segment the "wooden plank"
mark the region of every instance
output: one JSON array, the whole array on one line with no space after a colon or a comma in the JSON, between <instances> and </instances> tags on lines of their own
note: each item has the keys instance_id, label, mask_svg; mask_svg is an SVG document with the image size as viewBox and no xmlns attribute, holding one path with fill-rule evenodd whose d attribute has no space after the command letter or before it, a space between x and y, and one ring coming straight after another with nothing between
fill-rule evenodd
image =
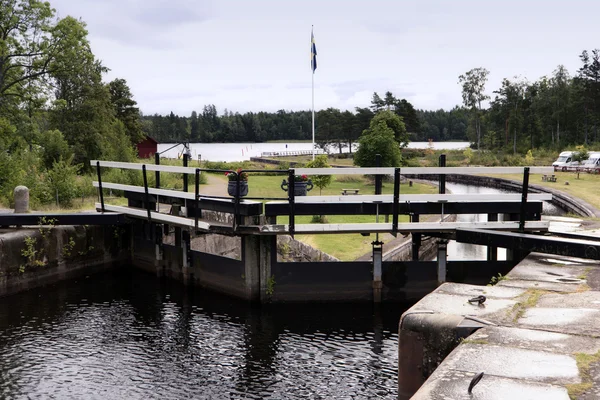
<instances>
[{"instance_id":1,"label":"wooden plank","mask_svg":"<svg viewBox=\"0 0 600 400\"><path fill-rule=\"evenodd\" d=\"M164 214L159 213L155 211L151 211L151 217L153 222L162 223L166 223L172 225L182 226L191 228L195 228L195 223L194 219ZM104 207L106 211L111 211L116 212L133 217L144 219L147 219L147 210L129 207L106 205ZM202 221L198 221L198 230L210 231L211 225L208 223ZM101 209L101 203L95 203L96 209Z\"/></svg>"},{"instance_id":2,"label":"wooden plank","mask_svg":"<svg viewBox=\"0 0 600 400\"><path fill-rule=\"evenodd\" d=\"M400 195L399 202L457 202L514 201L512 202L521 201L522 194L412 194L408 195ZM305 203L303 204L320 203L345 202L349 203L372 202L384 202L389 203L393 201L393 195L354 195L352 196L338 195L332 196L299 196L295 197L295 203ZM546 193L541 193L537 194L528 194L528 201L547 201L552 200L552 194Z\"/></svg>"},{"instance_id":3,"label":"wooden plank","mask_svg":"<svg viewBox=\"0 0 600 400\"><path fill-rule=\"evenodd\" d=\"M194 193L165 189L148 188L148 193L150 194L162 196L179 198L184 199L193 200L195 196ZM145 193L144 187L105 182L102 182L103 189L110 189L126 191L138 193ZM94 187L98 188L99 186L98 181L93 181L92 183Z\"/></svg>"},{"instance_id":4,"label":"wooden plank","mask_svg":"<svg viewBox=\"0 0 600 400\"><path fill-rule=\"evenodd\" d=\"M376 174L385 175L391 175L393 176L395 168L388 167L384 168L368 167L370 168L296 168L294 172L297 175L341 175L378 175Z\"/></svg>"},{"instance_id":5,"label":"wooden plank","mask_svg":"<svg viewBox=\"0 0 600 400\"><path fill-rule=\"evenodd\" d=\"M195 193L185 192L174 190L166 189L148 188L148 193L153 195L185 199L190 200L194 200ZM128 185L106 182L102 182L103 189L111 189L131 192L140 193L145 193L144 188L140 186ZM232 199L209 198L203 197L201 193L198 201L209 200L228 204L232 204ZM248 200L242 200L239 204L260 204L260 201ZM99 187L98 181L93 181L92 185L97 188Z\"/></svg>"},{"instance_id":6,"label":"wooden plank","mask_svg":"<svg viewBox=\"0 0 600 400\"><path fill-rule=\"evenodd\" d=\"M524 167L406 167L401 169L400 173L404 175L413 174L425 175L434 174L458 174L469 175L480 174L484 175L489 174L524 174ZM394 168L376 168L370 167L368 168L298 168L294 170L296 175L364 175L394 175ZM547 174L553 172L553 167L530 167L530 173L535 174Z\"/></svg>"},{"instance_id":7,"label":"wooden plank","mask_svg":"<svg viewBox=\"0 0 600 400\"><path fill-rule=\"evenodd\" d=\"M399 223L397 228L401 232L414 232L418 233L437 232L452 232L457 228L473 228L497 230L517 230L519 227L519 222L507 221L509 222L463 222ZM295 234L320 234L353 233L384 233L392 231L392 223L353 223L351 224L299 224L295 225ZM260 233L267 234L284 234L289 232L289 225L264 225ZM549 224L547 221L528 221L525 225L526 231L547 231Z\"/></svg>"},{"instance_id":8,"label":"wooden plank","mask_svg":"<svg viewBox=\"0 0 600 400\"><path fill-rule=\"evenodd\" d=\"M99 161L101 167L116 168L135 170L142 170L142 166L145 165L147 171L155 171L175 173L191 174L195 174L196 168L191 167L160 165L151 164L131 163L123 162L103 161ZM91 160L90 163L93 167L97 165L98 160Z\"/></svg>"}]
</instances>

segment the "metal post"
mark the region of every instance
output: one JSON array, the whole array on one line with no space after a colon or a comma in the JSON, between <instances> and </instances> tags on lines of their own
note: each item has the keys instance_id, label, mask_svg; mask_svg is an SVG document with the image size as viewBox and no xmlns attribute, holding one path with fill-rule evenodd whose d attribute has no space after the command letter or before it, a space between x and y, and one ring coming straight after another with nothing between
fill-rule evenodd
<instances>
[{"instance_id":1,"label":"metal post","mask_svg":"<svg viewBox=\"0 0 600 400\"><path fill-rule=\"evenodd\" d=\"M524 170L522 190L522 194L520 214L519 229L520 232L524 232L525 228L526 210L528 190L529 176L530 167L525 167Z\"/></svg>"},{"instance_id":2,"label":"metal post","mask_svg":"<svg viewBox=\"0 0 600 400\"><path fill-rule=\"evenodd\" d=\"M97 167L98 187L100 200L101 206L101 211L103 212L105 211L103 193L101 176L100 163L98 160L96 166Z\"/></svg>"},{"instance_id":3,"label":"metal post","mask_svg":"<svg viewBox=\"0 0 600 400\"><path fill-rule=\"evenodd\" d=\"M189 284L189 272L188 268L191 266L191 248L190 250L191 245L190 234L188 230L182 230L182 246L183 266L182 264L183 270L184 284Z\"/></svg>"},{"instance_id":4,"label":"metal post","mask_svg":"<svg viewBox=\"0 0 600 400\"><path fill-rule=\"evenodd\" d=\"M150 207L149 194L147 180L147 175L145 163L143 166L142 164L143 179L145 194L145 205L147 210L148 222L151 223L151 211Z\"/></svg>"},{"instance_id":5,"label":"metal post","mask_svg":"<svg viewBox=\"0 0 600 400\"><path fill-rule=\"evenodd\" d=\"M185 173L183 175L183 190L184 192L188 192L188 175L189 174ZM188 166L188 157L186 153L183 153L183 166L186 167Z\"/></svg>"},{"instance_id":6,"label":"metal post","mask_svg":"<svg viewBox=\"0 0 600 400\"><path fill-rule=\"evenodd\" d=\"M438 268L437 274L438 280L438 284L446 282L447 264L447 240L440 240L438 243L438 256L437 254Z\"/></svg>"},{"instance_id":7,"label":"metal post","mask_svg":"<svg viewBox=\"0 0 600 400\"><path fill-rule=\"evenodd\" d=\"M446 192L445 187L446 182L446 178L445 174L440 174L439 177L439 194L445 194ZM443 154L439 156L439 166L442 167L446 167L446 156L447 155Z\"/></svg>"},{"instance_id":8,"label":"metal post","mask_svg":"<svg viewBox=\"0 0 600 400\"><path fill-rule=\"evenodd\" d=\"M415 261L419 261L419 253L421 242L421 235L422 234L413 232L411 235L412 243L412 260ZM418 223L420 218L419 214L413 214L411 220L411 222L416 223Z\"/></svg>"},{"instance_id":9,"label":"metal post","mask_svg":"<svg viewBox=\"0 0 600 400\"><path fill-rule=\"evenodd\" d=\"M498 257L497 256L497 247L488 245L487 248L487 260L490 261L497 261ZM493 222L498 221L498 214L496 213L489 213L487 218L488 222Z\"/></svg>"},{"instance_id":10,"label":"metal post","mask_svg":"<svg viewBox=\"0 0 600 400\"><path fill-rule=\"evenodd\" d=\"M288 178L288 190L289 212L289 232L292 237L294 237L295 227L295 169L289 169Z\"/></svg>"},{"instance_id":11,"label":"metal post","mask_svg":"<svg viewBox=\"0 0 600 400\"><path fill-rule=\"evenodd\" d=\"M155 255L155 264L157 277L162 277L164 274L164 270L162 261L164 256L163 251L163 230L160 225L154 225Z\"/></svg>"},{"instance_id":12,"label":"metal post","mask_svg":"<svg viewBox=\"0 0 600 400\"><path fill-rule=\"evenodd\" d=\"M375 240L372 244L373 248L372 252L373 256L373 280L372 284L373 290L373 301L376 303L380 303L382 299L381 300L382 282L382 247L383 243Z\"/></svg>"},{"instance_id":13,"label":"metal post","mask_svg":"<svg viewBox=\"0 0 600 400\"><path fill-rule=\"evenodd\" d=\"M199 204L199 180L200 170L196 168L195 173L195 190L194 205L195 211L194 209L195 223L195 230L196 234L198 232Z\"/></svg>"},{"instance_id":14,"label":"metal post","mask_svg":"<svg viewBox=\"0 0 600 400\"><path fill-rule=\"evenodd\" d=\"M400 168L395 168L394 173L394 187L392 215L392 230L393 234L396 234L398 230L398 220L399 206L400 184Z\"/></svg>"},{"instance_id":15,"label":"metal post","mask_svg":"<svg viewBox=\"0 0 600 400\"><path fill-rule=\"evenodd\" d=\"M155 188L160 188L160 171L155 171ZM160 165L160 153L156 152L158 153L155 153L155 165Z\"/></svg>"},{"instance_id":16,"label":"metal post","mask_svg":"<svg viewBox=\"0 0 600 400\"><path fill-rule=\"evenodd\" d=\"M234 205L233 226L233 230L235 231L240 221L238 220L239 216L238 217L239 209L240 198L241 188L241 177L242 171L238 172L240 173L236 172L236 193L234 197Z\"/></svg>"},{"instance_id":17,"label":"metal post","mask_svg":"<svg viewBox=\"0 0 600 400\"><path fill-rule=\"evenodd\" d=\"M382 176L380 175L376 175L375 178L375 195L380 195L382 192ZM375 161L376 167L381 167L381 156L380 154L376 154Z\"/></svg>"}]
</instances>

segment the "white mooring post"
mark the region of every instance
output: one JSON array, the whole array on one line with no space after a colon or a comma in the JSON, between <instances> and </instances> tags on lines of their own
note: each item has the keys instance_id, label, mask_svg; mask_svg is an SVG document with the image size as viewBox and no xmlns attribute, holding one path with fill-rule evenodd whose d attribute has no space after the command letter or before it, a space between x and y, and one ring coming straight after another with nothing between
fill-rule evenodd
<instances>
[{"instance_id":1,"label":"white mooring post","mask_svg":"<svg viewBox=\"0 0 600 400\"><path fill-rule=\"evenodd\" d=\"M29 213L29 189L24 186L17 186L14 190L14 201L15 205L14 212L18 214L19 213Z\"/></svg>"}]
</instances>

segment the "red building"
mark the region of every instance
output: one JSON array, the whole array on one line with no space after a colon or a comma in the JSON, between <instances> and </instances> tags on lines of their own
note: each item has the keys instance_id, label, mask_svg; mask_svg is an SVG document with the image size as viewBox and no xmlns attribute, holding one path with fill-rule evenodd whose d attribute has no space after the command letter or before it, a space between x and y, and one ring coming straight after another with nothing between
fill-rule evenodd
<instances>
[{"instance_id":1,"label":"red building","mask_svg":"<svg viewBox=\"0 0 600 400\"><path fill-rule=\"evenodd\" d=\"M157 151L157 146L158 142L152 138L148 136L142 141L136 145L139 157L142 158L151 158Z\"/></svg>"}]
</instances>

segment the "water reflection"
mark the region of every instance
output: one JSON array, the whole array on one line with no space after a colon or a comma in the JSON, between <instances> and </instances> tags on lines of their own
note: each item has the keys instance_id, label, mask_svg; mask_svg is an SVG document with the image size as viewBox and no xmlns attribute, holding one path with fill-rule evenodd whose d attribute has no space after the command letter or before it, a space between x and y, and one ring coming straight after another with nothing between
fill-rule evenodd
<instances>
[{"instance_id":1,"label":"water reflection","mask_svg":"<svg viewBox=\"0 0 600 400\"><path fill-rule=\"evenodd\" d=\"M399 317L406 307L386 304L382 309L371 305L343 305L273 306L260 309L235 300L196 289L188 290L176 283L159 282L152 276L126 269L60 284L52 287L2 299L0 313L0 398L144 398L249 398L397 398L397 326Z\"/></svg>"}]
</instances>

